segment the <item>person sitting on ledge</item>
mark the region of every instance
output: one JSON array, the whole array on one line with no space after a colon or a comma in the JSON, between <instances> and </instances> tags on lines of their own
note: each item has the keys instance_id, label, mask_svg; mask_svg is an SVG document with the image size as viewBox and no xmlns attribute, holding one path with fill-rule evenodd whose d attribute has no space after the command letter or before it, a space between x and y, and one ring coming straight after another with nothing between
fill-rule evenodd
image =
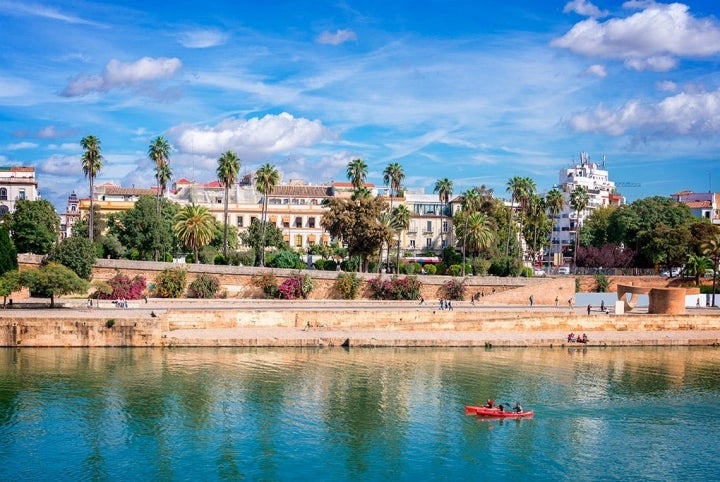
<instances>
[{"instance_id":1,"label":"person sitting on ledge","mask_svg":"<svg viewBox=\"0 0 720 482\"><path fill-rule=\"evenodd\" d=\"M570 342L575 342L575 337L574 333L570 333L567 338L567 341Z\"/></svg>"}]
</instances>

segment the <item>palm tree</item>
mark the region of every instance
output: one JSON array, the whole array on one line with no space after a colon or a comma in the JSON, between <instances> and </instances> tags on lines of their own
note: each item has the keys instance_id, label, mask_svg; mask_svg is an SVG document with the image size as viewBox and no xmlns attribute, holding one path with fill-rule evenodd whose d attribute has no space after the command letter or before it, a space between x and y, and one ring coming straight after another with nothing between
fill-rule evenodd
<instances>
[{"instance_id":1,"label":"palm tree","mask_svg":"<svg viewBox=\"0 0 720 482\"><path fill-rule=\"evenodd\" d=\"M469 213L468 218L466 234L467 247L470 252L476 255L482 251L490 248L495 241L496 233L490 217L481 212Z\"/></svg>"},{"instance_id":2,"label":"palm tree","mask_svg":"<svg viewBox=\"0 0 720 482\"><path fill-rule=\"evenodd\" d=\"M576 213L576 226L575 247L573 255L573 266L576 267L577 253L579 245L581 222L581 214L586 208L589 202L589 195L587 189L583 186L576 186L570 196L570 204Z\"/></svg>"},{"instance_id":3,"label":"palm tree","mask_svg":"<svg viewBox=\"0 0 720 482\"><path fill-rule=\"evenodd\" d=\"M169 173L169 169L165 169L165 167L169 162L170 145L166 139L162 136L157 136L150 144L148 151L148 156L155 164L155 169L157 184L157 205L158 217L160 214L160 198L162 195L164 187L169 179L169 176L165 177Z\"/></svg>"},{"instance_id":4,"label":"palm tree","mask_svg":"<svg viewBox=\"0 0 720 482\"><path fill-rule=\"evenodd\" d=\"M555 187L546 194L545 201L546 208L550 213L552 224L551 229L551 233L554 233L554 229L556 225L556 219L562 211L565 205L565 199L563 193ZM552 250L552 238L553 234L551 234L551 252ZM558 249L559 245L560 241L558 236ZM556 251L560 252L561 248Z\"/></svg>"},{"instance_id":5,"label":"palm tree","mask_svg":"<svg viewBox=\"0 0 720 482\"><path fill-rule=\"evenodd\" d=\"M215 226L215 219L206 207L192 204L183 208L174 218L173 232L183 244L193 250L195 258L195 262L199 264L199 249L204 246L208 245L213 238Z\"/></svg>"},{"instance_id":6,"label":"palm tree","mask_svg":"<svg viewBox=\"0 0 720 482\"><path fill-rule=\"evenodd\" d=\"M383 182L390 187L390 209L392 212L393 206L393 196L398 197L401 184L405 177L404 171L402 167L399 163L392 163L387 166L383 172Z\"/></svg>"},{"instance_id":7,"label":"palm tree","mask_svg":"<svg viewBox=\"0 0 720 482\"><path fill-rule=\"evenodd\" d=\"M506 248L506 256L509 252L509 243L511 231L510 226L512 223L512 216L514 208L514 202L517 201L519 206L520 212L523 213L527 211L532 195L535 194L536 188L534 181L527 177L514 176L507 182L507 191L511 193L511 205L508 230L508 238ZM522 216L520 216L520 231L522 234ZM520 254L522 257L522 250L520 250Z\"/></svg>"},{"instance_id":8,"label":"palm tree","mask_svg":"<svg viewBox=\"0 0 720 482\"><path fill-rule=\"evenodd\" d=\"M467 233L469 218L471 214L479 210L481 199L478 191L474 188L464 192L462 199L462 210L464 213L464 222L465 224L463 234L463 253L462 276L465 277L466 263L467 239Z\"/></svg>"},{"instance_id":9,"label":"palm tree","mask_svg":"<svg viewBox=\"0 0 720 482\"><path fill-rule=\"evenodd\" d=\"M368 166L363 160L359 159L355 159L348 164L347 169L347 176L355 190L358 190L363 187L363 185L367 177L368 171L367 173Z\"/></svg>"},{"instance_id":10,"label":"palm tree","mask_svg":"<svg viewBox=\"0 0 720 482\"><path fill-rule=\"evenodd\" d=\"M696 286L700 286L700 278L707 270L712 268L712 264L711 260L704 256L695 254L690 254L684 268L683 273L694 277Z\"/></svg>"},{"instance_id":11,"label":"palm tree","mask_svg":"<svg viewBox=\"0 0 720 482\"><path fill-rule=\"evenodd\" d=\"M514 209L514 203L521 195L523 187L523 182L521 177L517 176L514 176L508 180L506 187L506 191L511 194L511 204L508 219L508 230L505 255L508 256L509 252L510 239L512 231L512 217Z\"/></svg>"},{"instance_id":12,"label":"palm tree","mask_svg":"<svg viewBox=\"0 0 720 482\"><path fill-rule=\"evenodd\" d=\"M157 178L159 188L158 193L160 197L164 196L168 183L172 177L172 171L170 166L168 163L164 163L156 173L156 180Z\"/></svg>"},{"instance_id":13,"label":"palm tree","mask_svg":"<svg viewBox=\"0 0 720 482\"><path fill-rule=\"evenodd\" d=\"M392 212L393 226L398 232L396 263L396 273L399 274L399 269L401 245L401 239L402 231L407 230L410 222L411 214L407 206L402 204L394 208Z\"/></svg>"},{"instance_id":14,"label":"palm tree","mask_svg":"<svg viewBox=\"0 0 720 482\"><path fill-rule=\"evenodd\" d=\"M263 224L262 229L262 241L261 266L264 266L265 260L265 250L266 246L265 242L266 226L268 203L268 198L272 191L279 181L279 173L273 165L266 163L257 170L256 175L256 188L263 196L262 219Z\"/></svg>"},{"instance_id":15,"label":"palm tree","mask_svg":"<svg viewBox=\"0 0 720 482\"><path fill-rule=\"evenodd\" d=\"M438 194L441 205L440 215L441 219L440 233L441 241L441 248L444 248L444 239L443 235L444 231L442 225L444 213L444 204L448 203L453 193L453 184L451 180L447 178L443 178L436 181L433 192Z\"/></svg>"},{"instance_id":16,"label":"palm tree","mask_svg":"<svg viewBox=\"0 0 720 482\"><path fill-rule=\"evenodd\" d=\"M223 255L227 260L228 252L228 215L229 189L231 185L234 185L237 180L240 167L240 160L234 152L229 150L221 155L218 161L217 173L219 180L223 183L224 189L224 220L223 243Z\"/></svg>"},{"instance_id":17,"label":"palm tree","mask_svg":"<svg viewBox=\"0 0 720 482\"><path fill-rule=\"evenodd\" d=\"M93 242L94 234L94 179L102 167L103 156L101 154L100 142L98 138L92 135L88 135L81 139L81 145L85 152L83 154L81 159L83 171L89 179L90 195L90 203L88 238Z\"/></svg>"},{"instance_id":18,"label":"palm tree","mask_svg":"<svg viewBox=\"0 0 720 482\"><path fill-rule=\"evenodd\" d=\"M703 243L701 245L701 249L704 255L711 259L712 264L713 274L712 297L711 306L715 307L715 296L718 264L720 261L720 232L716 231L713 236Z\"/></svg>"}]
</instances>

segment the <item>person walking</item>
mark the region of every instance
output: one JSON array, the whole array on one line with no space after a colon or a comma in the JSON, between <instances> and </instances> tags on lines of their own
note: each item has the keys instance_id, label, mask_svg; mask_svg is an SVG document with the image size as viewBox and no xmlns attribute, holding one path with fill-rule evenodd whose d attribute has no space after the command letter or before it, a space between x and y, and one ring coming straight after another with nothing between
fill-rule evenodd
<instances>
[{"instance_id":1,"label":"person walking","mask_svg":"<svg viewBox=\"0 0 720 482\"><path fill-rule=\"evenodd\" d=\"M590 315L591 309L591 304L588 304L587 309L587 314Z\"/></svg>"},{"instance_id":2,"label":"person walking","mask_svg":"<svg viewBox=\"0 0 720 482\"><path fill-rule=\"evenodd\" d=\"M555 301L555 307L558 307L559 305L559 298L560 297L556 296Z\"/></svg>"},{"instance_id":3,"label":"person walking","mask_svg":"<svg viewBox=\"0 0 720 482\"><path fill-rule=\"evenodd\" d=\"M534 301L534 299L533 295L530 295L529 299L530 305L530 307L533 307Z\"/></svg>"}]
</instances>

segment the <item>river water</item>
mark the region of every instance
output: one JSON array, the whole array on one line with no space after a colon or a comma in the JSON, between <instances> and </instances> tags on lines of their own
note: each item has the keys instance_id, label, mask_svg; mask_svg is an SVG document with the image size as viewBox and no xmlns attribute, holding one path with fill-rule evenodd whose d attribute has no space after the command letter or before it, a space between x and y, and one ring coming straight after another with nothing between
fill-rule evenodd
<instances>
[{"instance_id":1,"label":"river water","mask_svg":"<svg viewBox=\"0 0 720 482\"><path fill-rule=\"evenodd\" d=\"M339 348L311 349L0 349L0 481L66 480L264 480L397 480L401 481L454 480L717 480L720 473L720 349L712 348L394 349L349 349ZM535 409L534 419L491 420L465 415L464 405L481 403L489 397L508 404L520 400L526 409Z\"/></svg>"}]
</instances>

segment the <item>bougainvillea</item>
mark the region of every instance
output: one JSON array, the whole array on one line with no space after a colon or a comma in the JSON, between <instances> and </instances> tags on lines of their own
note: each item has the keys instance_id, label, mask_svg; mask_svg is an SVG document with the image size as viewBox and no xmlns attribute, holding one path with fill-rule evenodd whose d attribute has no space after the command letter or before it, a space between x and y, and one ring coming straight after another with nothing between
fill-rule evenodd
<instances>
[{"instance_id":1,"label":"bougainvillea","mask_svg":"<svg viewBox=\"0 0 720 482\"><path fill-rule=\"evenodd\" d=\"M368 283L373 293L371 297L374 299L389 300L414 300L419 299L420 291L422 284L416 276L398 277L395 276L390 279L374 278L369 280Z\"/></svg>"},{"instance_id":2,"label":"bougainvillea","mask_svg":"<svg viewBox=\"0 0 720 482\"><path fill-rule=\"evenodd\" d=\"M126 300L137 300L145 297L147 285L145 277L138 275L131 279L126 275L118 273L106 283L111 287L111 292L105 293L100 290L96 291L94 296L100 299L110 299L115 300L119 299Z\"/></svg>"},{"instance_id":3,"label":"bougainvillea","mask_svg":"<svg viewBox=\"0 0 720 482\"><path fill-rule=\"evenodd\" d=\"M285 280L278 288L280 298L289 300L296 299L306 299L313 287L312 280L308 275L294 274Z\"/></svg>"},{"instance_id":4,"label":"bougainvillea","mask_svg":"<svg viewBox=\"0 0 720 482\"><path fill-rule=\"evenodd\" d=\"M441 291L445 299L454 300L463 300L465 296L466 288L464 280L453 279L446 282L442 285Z\"/></svg>"}]
</instances>

